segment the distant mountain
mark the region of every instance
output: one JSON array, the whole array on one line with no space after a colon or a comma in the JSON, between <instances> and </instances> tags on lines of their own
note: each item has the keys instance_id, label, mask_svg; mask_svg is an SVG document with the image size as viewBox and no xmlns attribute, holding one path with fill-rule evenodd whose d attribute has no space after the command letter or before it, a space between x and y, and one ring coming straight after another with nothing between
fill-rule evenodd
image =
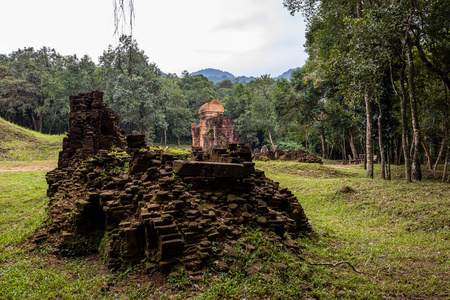
<instances>
[{"instance_id":1,"label":"distant mountain","mask_svg":"<svg viewBox=\"0 0 450 300\"><path fill-rule=\"evenodd\" d=\"M232 81L234 81L235 77L234 75L228 72L222 71L217 69L207 68L208 69L204 69L191 73L191 75L202 75L206 77L215 83L220 82L226 79L228 79Z\"/></svg>"},{"instance_id":2,"label":"distant mountain","mask_svg":"<svg viewBox=\"0 0 450 300\"><path fill-rule=\"evenodd\" d=\"M238 76L237 78L236 76L237 81L241 83L245 84L255 79L256 79L256 77L250 76L251 77L243 76Z\"/></svg>"},{"instance_id":3,"label":"distant mountain","mask_svg":"<svg viewBox=\"0 0 450 300\"><path fill-rule=\"evenodd\" d=\"M297 69L299 68L292 68L294 69L289 69L289 70L274 78L276 80L283 78L287 78L286 79L290 80L292 72L296 70Z\"/></svg>"},{"instance_id":4,"label":"distant mountain","mask_svg":"<svg viewBox=\"0 0 450 300\"><path fill-rule=\"evenodd\" d=\"M250 76L251 77L243 76L236 76L228 72L216 69L210 68L206 68L208 69L204 69L191 73L191 75L202 75L206 77L215 83L217 83L227 79L231 80L233 82L239 82L245 84L251 81L252 80L256 79L256 77ZM289 80L292 73L295 69L296 68L293 68L274 78L275 79L285 78Z\"/></svg>"}]
</instances>

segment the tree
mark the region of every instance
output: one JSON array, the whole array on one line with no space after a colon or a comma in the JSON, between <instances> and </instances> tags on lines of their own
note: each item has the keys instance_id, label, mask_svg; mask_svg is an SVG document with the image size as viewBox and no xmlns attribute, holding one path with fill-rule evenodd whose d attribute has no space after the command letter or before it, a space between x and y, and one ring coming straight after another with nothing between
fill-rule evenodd
<instances>
[{"instance_id":1,"label":"tree","mask_svg":"<svg viewBox=\"0 0 450 300\"><path fill-rule=\"evenodd\" d=\"M47 127L50 134L55 127L57 132L64 132L67 128L67 121L69 109L69 104L68 100L69 96L101 89L101 84L98 77L97 67L90 57L86 55L79 59L74 55L70 55L61 58L56 72L52 75L46 75L43 79L42 85L49 99L45 105L48 105L46 119L49 124Z\"/></svg>"},{"instance_id":2,"label":"tree","mask_svg":"<svg viewBox=\"0 0 450 300\"><path fill-rule=\"evenodd\" d=\"M10 68L4 66L0 66L0 100L1 114L9 121L26 126L29 124L23 123L24 115L33 114L35 103L29 100L38 98L39 90L32 84L22 79L18 79L14 78L13 73Z\"/></svg>"},{"instance_id":3,"label":"tree","mask_svg":"<svg viewBox=\"0 0 450 300\"><path fill-rule=\"evenodd\" d=\"M201 105L217 97L216 96L213 82L203 75L191 75L184 71L183 76L179 82L178 81L179 86L184 93L189 103L189 106L192 107L196 114Z\"/></svg>"},{"instance_id":4,"label":"tree","mask_svg":"<svg viewBox=\"0 0 450 300\"><path fill-rule=\"evenodd\" d=\"M188 106L188 101L184 95L178 84L179 79L172 77L173 78L167 77L163 79L163 86L162 90L164 97L164 111L167 125L164 131L164 144L167 145L167 129L170 129L172 135L176 138L179 147L181 144L180 139L184 136L188 136L191 134L190 129L190 125L192 120Z\"/></svg>"},{"instance_id":5,"label":"tree","mask_svg":"<svg viewBox=\"0 0 450 300\"><path fill-rule=\"evenodd\" d=\"M274 151L275 147L272 134L275 130L276 126L276 120L275 105L273 93L275 86L275 80L268 75L262 75L262 76L254 80L249 84L252 96L251 109L251 116L252 128L255 130L260 130L267 132L268 138Z\"/></svg>"},{"instance_id":6,"label":"tree","mask_svg":"<svg viewBox=\"0 0 450 300\"><path fill-rule=\"evenodd\" d=\"M36 131L43 132L44 119L53 105L49 90L48 79L55 77L57 72L61 70L62 66L61 61L63 57L52 48L44 47L36 51L31 47L18 50L10 54L4 61L6 67L10 69L11 73L8 80L4 82L4 92L7 95L15 95L14 98L9 97L9 101L10 113L12 106L16 106L16 111L30 118L32 126ZM27 120L25 123L18 123L27 126ZM21 97L17 97L20 93Z\"/></svg>"},{"instance_id":7,"label":"tree","mask_svg":"<svg viewBox=\"0 0 450 300\"><path fill-rule=\"evenodd\" d=\"M161 72L154 63L150 63L147 56L139 48L137 42L130 37L124 35L119 39L119 44L116 48L109 47L100 58L101 73L102 78L105 82L106 100L119 115L122 121L143 134L146 134L148 139L154 138L155 127L164 126L165 118L163 107L163 101L161 77Z\"/></svg>"},{"instance_id":8,"label":"tree","mask_svg":"<svg viewBox=\"0 0 450 300\"><path fill-rule=\"evenodd\" d=\"M345 2L333 0L320 1L314 0L285 0L284 4L292 14L301 10L308 20L307 49L310 59L317 62L318 72L321 76L339 84L339 92L349 99L365 98L366 116L366 134L367 160L370 164L372 126L374 104L378 105L379 148L383 166L385 157L383 141L383 106L379 100L386 88L379 82L385 82L387 66L390 66L392 83L401 102L402 138L403 151L405 162L405 171L407 182L412 179L421 180L420 153L422 140L419 109L416 86L417 82L416 73L417 58L419 57L429 69L440 77L447 86L449 72L447 51L449 43L448 32L449 22L445 16L448 11L448 1L444 0L430 2L417 0L401 1L349 1ZM411 114L412 136L412 147L409 147L409 119L407 115L408 109ZM424 145L424 150L427 156L432 156ZM367 176L371 177L371 166L369 165ZM409 160L412 155L412 164ZM432 24L437 21L438 25ZM431 16L435 13L437 17ZM410 148L413 152L409 153Z\"/></svg>"},{"instance_id":9,"label":"tree","mask_svg":"<svg viewBox=\"0 0 450 300\"><path fill-rule=\"evenodd\" d=\"M252 128L251 111L251 106L252 98L250 89L248 86L241 83L236 83L227 96L222 99L225 111L224 115L231 118L234 122L236 130L240 139L255 146L259 144L256 131Z\"/></svg>"}]
</instances>

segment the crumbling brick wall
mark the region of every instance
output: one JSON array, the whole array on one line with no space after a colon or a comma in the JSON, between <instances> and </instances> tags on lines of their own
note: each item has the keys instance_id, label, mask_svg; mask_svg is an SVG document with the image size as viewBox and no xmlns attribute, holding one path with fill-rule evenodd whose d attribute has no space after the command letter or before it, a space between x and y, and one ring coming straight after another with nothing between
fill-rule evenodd
<instances>
[{"instance_id":1,"label":"crumbling brick wall","mask_svg":"<svg viewBox=\"0 0 450 300\"><path fill-rule=\"evenodd\" d=\"M67 136L63 141L63 149L59 156L58 167L63 168L69 166L69 164L77 159L84 159L97 153L102 149L110 149L115 146L121 148L123 145L124 132L120 130L119 123L119 118L112 109L108 108L103 101L103 92L94 91L94 92L75 95L69 97L70 104L69 121L69 128Z\"/></svg>"},{"instance_id":2,"label":"crumbling brick wall","mask_svg":"<svg viewBox=\"0 0 450 300\"><path fill-rule=\"evenodd\" d=\"M48 208L48 226L35 235L35 242L41 242L45 240L66 255L82 254L88 251L100 251L109 267L113 269L144 261L147 269L159 268L167 271L176 264L180 264L191 274L201 274L211 258L218 259L224 254L217 250L226 247L228 240L238 238L246 227L256 227L279 236L279 240L289 247L296 249L300 247L293 239L310 232L311 228L300 204L292 192L266 177L262 171L255 170L249 147L241 144L234 144L205 156L196 151L191 161L185 161L169 153L149 150L142 135L129 135L121 145L125 151L118 147L111 152L112 142L102 142L106 136L122 139L117 124L118 120L112 112L98 111L100 107L106 110L97 93L72 97L79 106L72 118L71 130L62 152L73 155L61 155L58 167L47 174L48 190L50 201ZM86 137L99 142L90 144L87 152L81 151ZM78 120L94 121L85 123L89 130L80 127ZM109 120L110 124L104 124L98 120ZM104 125L110 130L106 132L100 129ZM98 99L95 106L88 104L95 102L91 99Z\"/></svg>"}]
</instances>

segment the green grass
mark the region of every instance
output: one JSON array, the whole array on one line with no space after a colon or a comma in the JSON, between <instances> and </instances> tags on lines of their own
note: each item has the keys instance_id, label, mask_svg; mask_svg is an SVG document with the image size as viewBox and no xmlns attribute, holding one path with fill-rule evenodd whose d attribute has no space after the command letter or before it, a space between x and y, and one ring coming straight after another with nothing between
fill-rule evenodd
<instances>
[{"instance_id":1,"label":"green grass","mask_svg":"<svg viewBox=\"0 0 450 300\"><path fill-rule=\"evenodd\" d=\"M40 226L45 217L45 208L48 202L45 194L46 184L44 177L45 173L43 170L38 172L8 172L0 173L0 262L4 261L3 256L8 254L8 250L14 249L17 247Z\"/></svg>"},{"instance_id":2,"label":"green grass","mask_svg":"<svg viewBox=\"0 0 450 300\"><path fill-rule=\"evenodd\" d=\"M151 148L152 147L157 147L166 148L166 147L174 149L189 150L191 149L192 145L193 144L181 144L179 147L178 144L169 144L165 145L162 143L157 143L153 142L149 144Z\"/></svg>"},{"instance_id":3,"label":"green grass","mask_svg":"<svg viewBox=\"0 0 450 300\"><path fill-rule=\"evenodd\" d=\"M20 161L43 160L56 160L62 144L63 135L49 135L43 134L18 126L0 118L0 161Z\"/></svg>"},{"instance_id":4,"label":"green grass","mask_svg":"<svg viewBox=\"0 0 450 300\"><path fill-rule=\"evenodd\" d=\"M0 291L1 299L227 299L306 299L310 298L331 299L448 299L450 295L450 185L429 180L408 184L402 180L384 181L376 178L372 180L364 178L364 171L360 165L349 169L340 169L326 165L302 164L291 162L257 162L257 167L266 171L266 175L293 191L301 203L314 229L313 237L298 240L303 247L299 258L271 242L272 237L250 227L233 245L237 253L221 258L230 266L234 265L238 267L220 275L207 272L197 278L191 278L182 270L177 270L165 279L157 273L146 275L140 271L139 266L110 274L97 256L77 258L58 258L49 247L34 249L26 240L45 218L46 188L43 171L0 173ZM259 264L261 271L250 276L247 271ZM402 172L402 167L393 167L394 176ZM330 265L345 261L349 262L334 266ZM354 272L349 263L360 273Z\"/></svg>"},{"instance_id":5,"label":"green grass","mask_svg":"<svg viewBox=\"0 0 450 300\"><path fill-rule=\"evenodd\" d=\"M350 261L355 268L367 274L363 276L338 266L339 271L333 281L333 285L350 280L361 283L358 289L362 292L353 296L364 297L370 294L376 297L404 297L409 299L414 297L443 298L450 296L450 286L448 282L450 275L450 185L445 183L426 181L408 184L403 181L383 181L379 179L372 180L363 178L364 171L360 165L354 170L337 170L341 175L335 176L336 169L325 166L307 167L301 164L289 163L268 162L258 164L259 168L265 169L268 176L294 191L311 222L318 237L317 240L303 240L307 247L305 254L310 261L333 262ZM392 172L401 173L401 167L397 167ZM345 187L349 187L350 192L343 192ZM334 271L325 266L328 271ZM287 172L280 172L281 168Z\"/></svg>"},{"instance_id":6,"label":"green grass","mask_svg":"<svg viewBox=\"0 0 450 300\"><path fill-rule=\"evenodd\" d=\"M48 201L46 194L47 185L44 178L46 171L37 171L33 172L6 172L0 173L0 299L70 299L103 298L103 293L100 289L103 283L120 277L121 273L111 274L97 257L62 259L52 254L52 249L46 248L36 249L27 241L36 229L43 225L46 216L45 211ZM106 299L114 298L114 293L122 294L121 290L130 286L129 295L137 294L130 287L137 287L135 283L128 283L123 279L117 282L117 290Z\"/></svg>"}]
</instances>

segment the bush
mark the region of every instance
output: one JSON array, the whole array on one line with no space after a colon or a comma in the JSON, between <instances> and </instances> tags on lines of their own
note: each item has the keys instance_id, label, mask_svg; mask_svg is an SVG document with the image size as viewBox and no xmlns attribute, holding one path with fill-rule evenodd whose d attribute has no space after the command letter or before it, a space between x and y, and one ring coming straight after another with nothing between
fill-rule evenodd
<instances>
[{"instance_id":1,"label":"bush","mask_svg":"<svg viewBox=\"0 0 450 300\"><path fill-rule=\"evenodd\" d=\"M302 150L306 151L306 149L302 144L292 141L281 141L276 144L283 150L286 151Z\"/></svg>"}]
</instances>

